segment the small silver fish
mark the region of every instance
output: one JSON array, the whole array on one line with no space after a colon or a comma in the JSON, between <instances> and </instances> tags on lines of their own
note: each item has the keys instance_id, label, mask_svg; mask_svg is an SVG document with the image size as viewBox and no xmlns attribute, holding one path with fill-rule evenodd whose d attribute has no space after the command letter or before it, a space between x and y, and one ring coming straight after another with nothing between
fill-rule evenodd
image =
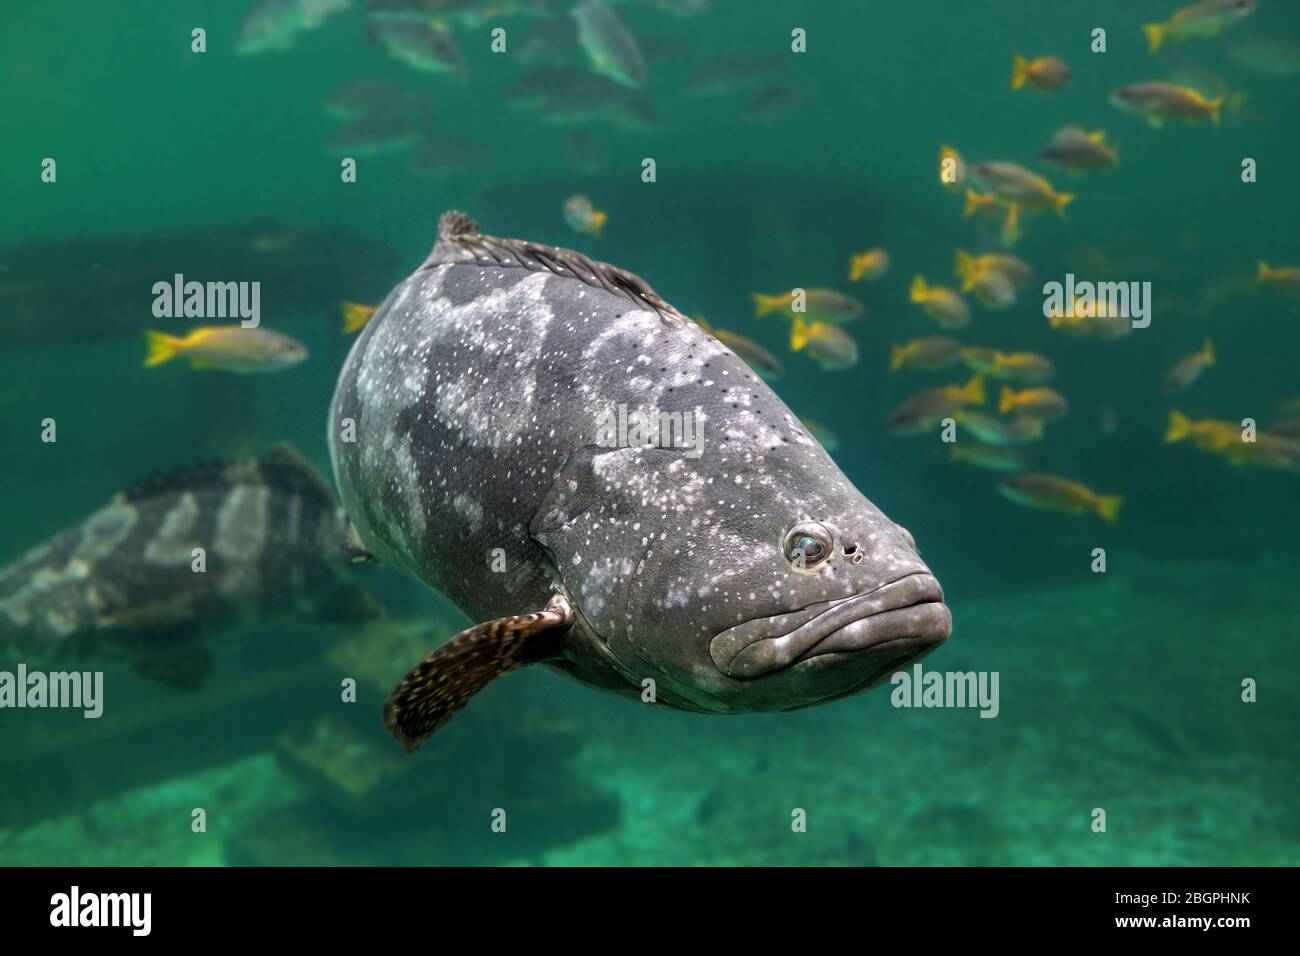
<instances>
[{"instance_id":1,"label":"small silver fish","mask_svg":"<svg viewBox=\"0 0 1300 956\"><path fill-rule=\"evenodd\" d=\"M417 21L388 21L371 19L369 28L371 37L383 43L390 56L421 72L439 73L463 76L466 68L462 53L448 30L434 23Z\"/></svg>"},{"instance_id":2,"label":"small silver fish","mask_svg":"<svg viewBox=\"0 0 1300 956\"><path fill-rule=\"evenodd\" d=\"M420 130L405 116L375 116L354 120L338 128L329 139L326 149L332 155L341 156L364 157L384 155L413 147L420 141Z\"/></svg>"},{"instance_id":3,"label":"small silver fish","mask_svg":"<svg viewBox=\"0 0 1300 956\"><path fill-rule=\"evenodd\" d=\"M614 11L598 0L590 0L573 8L571 14L577 22L579 42L587 54L594 70L619 84L639 90L646 86L646 66L644 56L635 38Z\"/></svg>"},{"instance_id":4,"label":"small silver fish","mask_svg":"<svg viewBox=\"0 0 1300 956\"><path fill-rule=\"evenodd\" d=\"M1105 132L1100 130L1090 133L1078 126L1067 126L1057 131L1049 145L1039 155L1041 159L1076 173L1109 169L1118 165L1118 157L1116 149L1105 142Z\"/></svg>"}]
</instances>

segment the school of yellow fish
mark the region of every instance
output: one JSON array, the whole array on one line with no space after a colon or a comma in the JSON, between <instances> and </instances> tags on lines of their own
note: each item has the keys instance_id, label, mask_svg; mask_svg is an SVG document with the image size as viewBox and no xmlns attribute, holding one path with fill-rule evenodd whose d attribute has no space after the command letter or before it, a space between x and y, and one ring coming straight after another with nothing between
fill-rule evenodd
<instances>
[{"instance_id":1,"label":"school of yellow fish","mask_svg":"<svg viewBox=\"0 0 1300 956\"><path fill-rule=\"evenodd\" d=\"M978 253L957 248L951 285L917 272L910 280L907 297L939 331L890 346L889 372L966 369L966 379L918 391L887 415L886 427L896 435L940 434L950 445L950 459L1004 474L996 489L1007 499L1024 506L1117 520L1124 497L1100 493L1066 476L1034 471L1030 447L1044 440L1050 425L1070 413L1069 399L1048 384L1057 375L1053 360L1041 354L971 345L949 336L972 325L971 299L986 311L1009 310L1038 280L1031 265L1008 250L1021 239L1026 221L1047 212L1063 218L1076 195L1058 190L1049 179L1014 161L1001 160L968 163L955 147L941 145L939 171L941 186L964 199L963 218L984 217L996 222L1002 250ZM847 328L868 313L862 301L835 289L818 287L752 295L756 316L781 315L789 322L790 351L807 355L825 370L847 369L859 361L859 347ZM1300 398L1279 405L1274 421L1261 431L1250 421L1193 421L1171 408L1165 443L1186 441L1231 463L1300 472ZM1123 86L1111 93L1110 103L1158 128L1167 122L1219 124L1235 100L1225 92L1211 97L1189 85L1155 80ZM1255 11L1257 0L1205 0L1174 12L1167 20L1142 27L1153 55L1166 44L1217 36ZM1120 154L1105 132L1070 124L1059 128L1037 159L1079 177L1117 168ZM1130 336L1133 322L1103 299L1080 295L1071 304L1043 308L1048 327L1068 336L1113 340ZM1049 55L1028 58L1018 53L1012 59L1011 90L1053 93L1068 86L1073 71L1061 58ZM1190 388L1217 361L1213 342L1207 338L1201 348L1177 360L1161 378L1161 392L1169 399ZM876 246L849 254L847 280L852 283L877 282L889 276L894 263L887 249ZM1300 266L1274 266L1260 260L1253 286L1300 298ZM756 350L776 361L744 335L713 331L743 357ZM1115 433L1117 418L1113 406L1103 405L1097 425L1103 436ZM840 441L820 423L804 421L810 431L831 449Z\"/></svg>"}]
</instances>

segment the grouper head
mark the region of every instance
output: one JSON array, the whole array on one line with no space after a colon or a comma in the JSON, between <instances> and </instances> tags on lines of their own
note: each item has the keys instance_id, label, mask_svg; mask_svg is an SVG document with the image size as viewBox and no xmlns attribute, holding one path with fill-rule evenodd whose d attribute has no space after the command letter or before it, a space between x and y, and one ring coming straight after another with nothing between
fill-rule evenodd
<instances>
[{"instance_id":1,"label":"grouper head","mask_svg":"<svg viewBox=\"0 0 1300 956\"><path fill-rule=\"evenodd\" d=\"M949 636L952 621L938 581L920 557L911 534L866 499L790 415L793 440L760 446L736 438L693 459L669 448L583 449L567 465L531 530L554 559L563 588L595 653L636 687L653 678L656 697L676 707L709 712L792 710L869 689L934 649Z\"/></svg>"}]
</instances>

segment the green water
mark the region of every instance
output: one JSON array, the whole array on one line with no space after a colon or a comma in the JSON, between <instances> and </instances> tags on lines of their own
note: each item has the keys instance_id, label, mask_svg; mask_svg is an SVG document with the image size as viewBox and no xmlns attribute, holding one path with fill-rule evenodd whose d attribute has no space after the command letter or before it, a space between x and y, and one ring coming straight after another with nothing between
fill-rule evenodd
<instances>
[{"instance_id":1,"label":"green water","mask_svg":"<svg viewBox=\"0 0 1300 956\"><path fill-rule=\"evenodd\" d=\"M417 658L389 650L395 632L267 621L214 640L217 670L200 690L185 694L110 668L104 716L0 709L0 863L217 864L1295 864L1300 858L1296 805L1299 476L1162 441L1171 406L1196 419L1278 421L1277 403L1300 396L1300 311L1295 298L1252 286L1257 260L1300 266L1295 179L1300 79L1254 73L1225 56L1224 41L1300 35L1300 6L1273 0L1231 31L1150 56L1139 24L1172 15L1173 3L1092 2L725 3L686 19L631 1L616 8L646 49L654 131L581 125L600 161L580 168L565 128L502 104L529 67L513 52L543 21L521 16L451 27L467 61L465 79L415 71L369 41L360 0L280 52L233 53L248 2L46 3L8 11L0 42L0 302L0 439L6 452L0 563L80 520L151 468L258 452L287 439L326 470L325 411L349 341L339 334L338 299L376 302L428 254L442 210L465 209L490 233L570 246L641 275L682 311L755 338L786 365L777 394L839 435L838 464L868 497L913 532L954 613L953 637L924 663L927 670L998 672L1000 710L893 708L889 688L800 713L707 718L625 703L533 668L495 683L411 759L387 737L377 713L386 691ZM1125 498L1119 522L1020 507L996 493L1000 475L951 462L937 435L890 435L886 415L915 391L967 378L966 369L888 373L889 344L940 332L907 297L912 275L951 284L954 250L997 251L997 225L961 218L962 200L937 182L941 143L969 159L1020 161L1076 196L1065 217L1031 216L1014 251L1045 281L1116 279L1152 282L1152 324L1118 341L1066 337L1047 325L1037 284L1004 312L975 304L962 343L1050 355L1072 410L1031 449L1037 468ZM153 301L152 285L180 271L197 280L262 281L263 322L312 350L304 366L256 377L141 365ZM358 159L357 182L343 183L322 101L355 81L384 81L409 93L436 135L476 142L479 156L437 178L411 171L412 149ZM862 360L834 372L790 351L782 318L752 319L750 292L833 286L863 299L869 315L850 327ZM1167 77L1181 67L1215 76L1236 99L1221 123L1149 125L1106 102L1115 86ZM690 97L687 78L718 55L773 56L767 84L797 92L795 106L761 122L744 115L751 92ZM420 586L375 567L365 581L426 648L470 623ZM1055 130L1069 122L1105 131L1121 152L1118 169L1077 178L1035 160ZM1066 91L1008 90L1013 53L1061 55L1074 70ZM1167 369L1212 336L1219 361L1174 399L1160 390ZM377 679L360 681L357 704L340 703L338 645L367 648ZM610 217L599 241L570 230L561 209L579 191ZM894 267L876 283L847 283L848 256L880 244ZM506 28L507 52L491 53L489 28ZM806 30L807 52L791 52L793 28ZM1107 52L1090 51L1095 27L1106 29ZM1258 182L1242 182L1243 159L1257 161ZM191 30L202 27L207 52L191 52ZM57 421L57 442L40 440L45 418ZM44 159L57 161L57 181L42 182Z\"/></svg>"}]
</instances>

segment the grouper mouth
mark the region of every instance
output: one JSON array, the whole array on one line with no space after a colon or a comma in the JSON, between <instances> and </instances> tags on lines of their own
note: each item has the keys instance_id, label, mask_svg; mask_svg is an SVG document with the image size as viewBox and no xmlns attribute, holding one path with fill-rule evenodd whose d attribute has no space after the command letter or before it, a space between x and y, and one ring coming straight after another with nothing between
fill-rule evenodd
<instances>
[{"instance_id":1,"label":"grouper mouth","mask_svg":"<svg viewBox=\"0 0 1300 956\"><path fill-rule=\"evenodd\" d=\"M930 650L947 639L951 630L951 615L944 602L938 579L927 573L914 573L864 594L808 606L792 612L748 621L717 634L710 643L710 655L722 673L737 679L753 679L827 654L854 654L867 651L880 658L881 668L890 670Z\"/></svg>"}]
</instances>

